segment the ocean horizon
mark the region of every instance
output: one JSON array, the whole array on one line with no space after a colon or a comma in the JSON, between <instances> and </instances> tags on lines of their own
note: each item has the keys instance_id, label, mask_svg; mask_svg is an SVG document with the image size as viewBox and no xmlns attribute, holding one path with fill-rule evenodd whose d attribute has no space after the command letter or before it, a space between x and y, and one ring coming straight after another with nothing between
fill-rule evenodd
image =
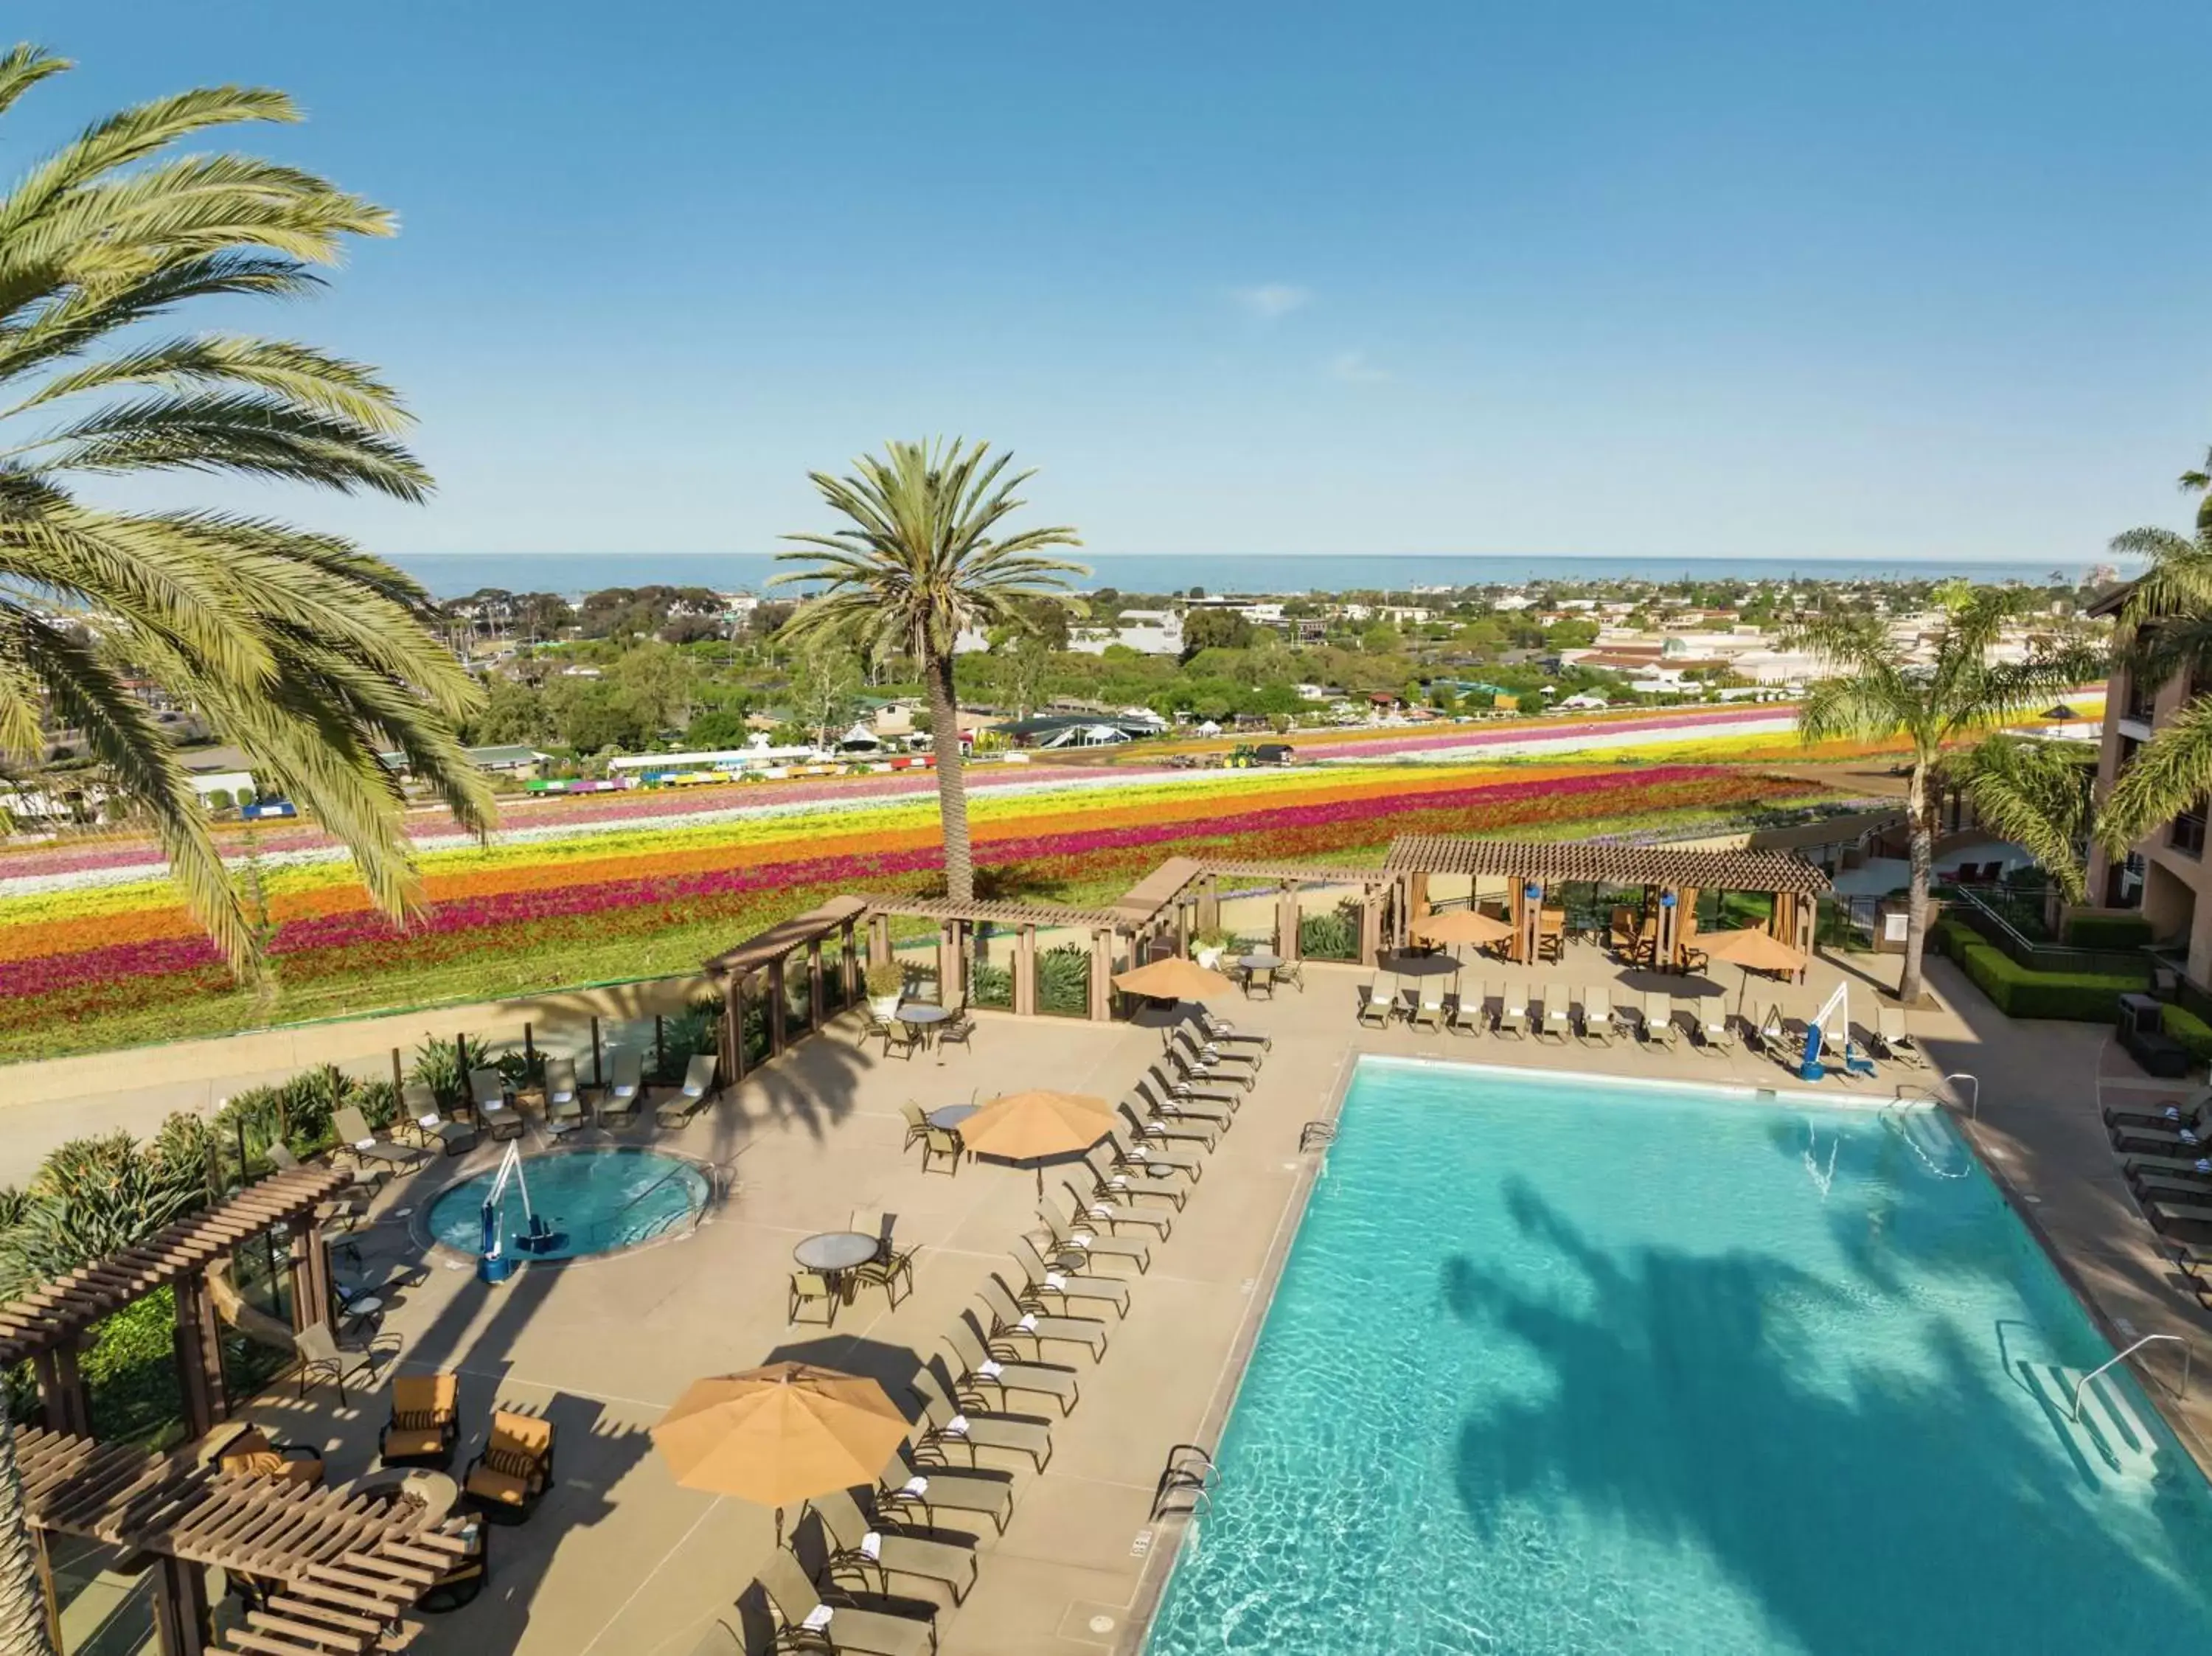
<instances>
[{"instance_id":1,"label":"ocean horizon","mask_svg":"<svg viewBox=\"0 0 2212 1656\"><path fill-rule=\"evenodd\" d=\"M1352 590L1519 584L1532 579L1923 579L1956 575L1986 582L2042 582L2056 569L2077 580L2091 563L2019 561L1476 555L1071 555L1093 572L1079 586L1149 593L1184 592L1194 585L1217 592L1328 592ZM761 591L781 567L771 553L393 554L387 556L440 598L459 597L489 587L574 595L611 587L659 585Z\"/></svg>"}]
</instances>

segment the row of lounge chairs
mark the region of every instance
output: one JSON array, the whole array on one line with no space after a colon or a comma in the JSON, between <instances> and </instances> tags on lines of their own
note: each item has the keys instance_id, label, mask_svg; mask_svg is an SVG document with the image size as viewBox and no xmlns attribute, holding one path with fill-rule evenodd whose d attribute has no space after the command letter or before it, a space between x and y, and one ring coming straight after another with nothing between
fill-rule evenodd
<instances>
[{"instance_id":1,"label":"row of lounge chairs","mask_svg":"<svg viewBox=\"0 0 2212 1656\"><path fill-rule=\"evenodd\" d=\"M1166 1239L1203 1173L1203 1155L1228 1127L1270 1044L1211 1018L1170 1033L1167 1050L1116 1107L1120 1125L1071 1170L1073 1177L1037 1204L1037 1229L1019 1236L939 1338L908 1384L916 1414L907 1441L880 1474L866 1508L851 1490L811 1501L789 1546L780 1547L756 1574L782 1649L922 1656L937 1649L934 1617L902 1613L890 1596L894 1578L943 1586L957 1605L974 1586L978 1568L973 1547L943 1520L986 1518L1002 1532L1013 1510L1014 1473L982 1465L986 1453L1044 1471L1052 1455L1050 1418L1018 1411L1048 1404L1063 1418L1079 1404L1085 1368L1106 1357L1114 1323L1127 1314L1132 1277L1149 1270L1152 1247ZM800 1548L818 1558L810 1569Z\"/></svg>"},{"instance_id":2,"label":"row of lounge chairs","mask_svg":"<svg viewBox=\"0 0 2212 1656\"><path fill-rule=\"evenodd\" d=\"M2112 1149L2123 1157L2124 1174L2138 1207L2161 1237L2170 1257L2179 1265L2202 1306L2212 1305L2212 1087L2205 1087L2179 1102L2167 1101L2138 1111L2108 1107L2102 1113Z\"/></svg>"}]
</instances>

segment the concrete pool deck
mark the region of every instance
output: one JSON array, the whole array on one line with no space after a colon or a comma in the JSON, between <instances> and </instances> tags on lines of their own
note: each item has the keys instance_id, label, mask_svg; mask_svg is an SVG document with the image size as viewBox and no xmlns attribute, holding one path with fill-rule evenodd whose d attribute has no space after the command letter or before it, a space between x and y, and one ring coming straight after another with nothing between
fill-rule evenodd
<instances>
[{"instance_id":1,"label":"concrete pool deck","mask_svg":"<svg viewBox=\"0 0 2212 1656\"><path fill-rule=\"evenodd\" d=\"M456 1474L479 1446L495 1399L544 1410L558 1430L556 1488L525 1526L493 1531L490 1585L467 1609L424 1618L420 1652L516 1651L525 1656L681 1656L733 1645L718 1623L761 1643L757 1606L738 1602L775 1542L771 1511L680 1489L653 1453L646 1431L690 1380L794 1355L901 1382L1033 1219L1035 1176L988 1163L924 1174L902 1141L902 1103L934 1107L1040 1083L1119 1098L1159 1051L1155 1028L985 1016L972 1052L886 1061L842 1026L793 1048L679 1132L641 1125L606 1137L678 1150L714 1166L729 1192L690 1235L596 1261L526 1271L502 1289L483 1288L460 1262L435 1255L386 1318L403 1370L459 1369L464 1435ZM1300 1126L1327 1113L1353 1059L1368 1052L1780 1088L1797 1084L1776 1064L1741 1051L1723 1059L1683 1043L1675 1053L1357 1027L1352 1005L1365 972L1310 965L1305 990L1217 1009L1275 1040L1259 1079L1132 1296L1101 1362L1076 1356L1083 1399L1052 1427L1053 1458L1042 1474L1013 1461L1014 1512L1003 1537L977 1520L978 1583L957 1610L938 1595L941 1649L950 1656L1074 1656L1134 1649L1144 1595L1157 1586L1181 1528L1148 1525L1152 1483L1174 1443L1212 1441L1316 1159L1299 1151ZM2207 1323L2128 1201L2096 1113L2098 1101L2173 1095L2175 1086L2146 1082L2094 1026L2012 1022L1937 961L1929 974L1942 1010L1913 1014L1930 1069L1885 1065L1874 1082L1825 1083L1827 1095L1878 1101L1954 1071L1980 1077L1977 1144L2112 1330L2205 1335ZM919 1246L914 1292L891 1311L870 1290L826 1330L785 1322L792 1247L807 1234L848 1227L854 1209L895 1212L900 1246ZM388 1404L387 1369L345 1409L325 1387L300 1404L283 1388L240 1410L289 1440L324 1445L334 1483L370 1470ZM438 1187L491 1162L488 1148L392 1185L362 1238L371 1263L423 1256L410 1224ZM1822 957L1802 988L1753 984L1752 999L1808 1013L1842 974L1894 973L1888 957ZM1523 978L1619 986L1622 973L1592 949ZM2194 1396L2167 1412L2200 1446L2212 1433L2212 1410ZM1512 969L1487 964L1469 974L1499 982ZM1716 972L1733 1006L1740 974Z\"/></svg>"}]
</instances>

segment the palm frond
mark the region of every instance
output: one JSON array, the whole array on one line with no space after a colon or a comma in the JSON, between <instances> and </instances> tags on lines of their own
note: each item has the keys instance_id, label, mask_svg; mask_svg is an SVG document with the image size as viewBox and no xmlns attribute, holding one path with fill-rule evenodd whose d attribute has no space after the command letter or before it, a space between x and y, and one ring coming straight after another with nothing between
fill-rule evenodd
<instances>
[{"instance_id":1,"label":"palm frond","mask_svg":"<svg viewBox=\"0 0 2212 1656\"><path fill-rule=\"evenodd\" d=\"M2087 890L2082 852L2090 828L2096 761L2094 750L2067 743L1992 737L1945 767L1945 775L1970 801L1980 825L2023 847L2058 885L2069 902L2081 902Z\"/></svg>"},{"instance_id":2,"label":"palm frond","mask_svg":"<svg viewBox=\"0 0 2212 1656\"><path fill-rule=\"evenodd\" d=\"M2192 700L2158 729L2119 773L2105 802L2097 823L2097 838L2109 853L2118 858L2163 822L2202 804L2212 792L2212 695Z\"/></svg>"}]
</instances>

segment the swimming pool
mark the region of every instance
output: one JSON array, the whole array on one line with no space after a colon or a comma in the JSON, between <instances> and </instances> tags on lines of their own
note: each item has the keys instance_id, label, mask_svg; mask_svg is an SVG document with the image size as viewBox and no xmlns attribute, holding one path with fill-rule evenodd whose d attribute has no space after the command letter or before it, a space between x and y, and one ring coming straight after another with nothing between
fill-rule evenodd
<instances>
[{"instance_id":1,"label":"swimming pool","mask_svg":"<svg viewBox=\"0 0 2212 1656\"><path fill-rule=\"evenodd\" d=\"M706 1205L708 1181L698 1166L683 1158L629 1146L540 1154L521 1162L530 1210L547 1220L557 1235L554 1247L515 1256L526 1259L569 1259L633 1247L678 1230ZM482 1207L496 1176L495 1171L466 1179L437 1196L427 1222L434 1240L475 1257L482 1252ZM526 1212L522 1190L512 1181L501 1197L501 1210L509 1247L525 1233Z\"/></svg>"},{"instance_id":2,"label":"swimming pool","mask_svg":"<svg viewBox=\"0 0 2212 1656\"><path fill-rule=\"evenodd\" d=\"M1943 1121L1680 1089L1371 1059L1363 1060L1218 1450L1219 1486L1176 1562L1146 1647L1151 1656L1217 1653L1710 1653L2069 1652L2212 1647L2212 1493L2129 1378L2117 1390L2150 1440L2114 1453L2065 1419L2071 1379L2112 1354L2042 1252Z\"/></svg>"}]
</instances>

